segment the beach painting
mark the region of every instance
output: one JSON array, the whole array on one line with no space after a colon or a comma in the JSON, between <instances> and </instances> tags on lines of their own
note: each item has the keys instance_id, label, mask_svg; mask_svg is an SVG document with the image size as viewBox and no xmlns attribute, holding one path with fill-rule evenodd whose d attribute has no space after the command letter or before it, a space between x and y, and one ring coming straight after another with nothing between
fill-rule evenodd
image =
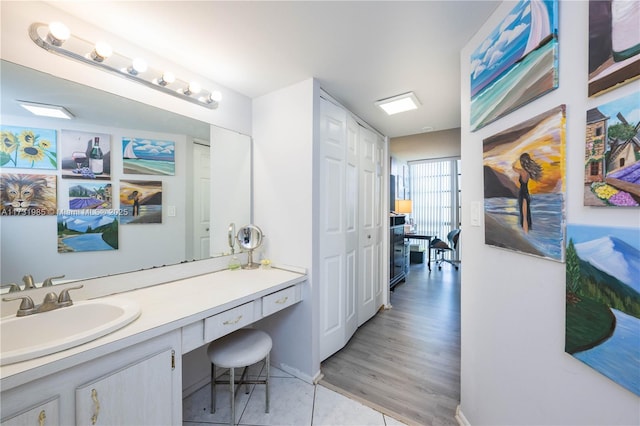
<instances>
[{"instance_id":1,"label":"beach painting","mask_svg":"<svg viewBox=\"0 0 640 426\"><path fill-rule=\"evenodd\" d=\"M0 200L1 204L0 211L0 216L34 216L57 215L57 175L31 174L7 173L0 173Z\"/></svg>"},{"instance_id":2,"label":"beach painting","mask_svg":"<svg viewBox=\"0 0 640 426\"><path fill-rule=\"evenodd\" d=\"M640 91L635 91L629 95L598 106L587 111L586 120L585 161L584 184L584 206L635 207L640 206Z\"/></svg>"},{"instance_id":3,"label":"beach painting","mask_svg":"<svg viewBox=\"0 0 640 426\"><path fill-rule=\"evenodd\" d=\"M470 56L471 68L470 82L471 92L470 122L472 131L479 129L558 87L558 0L520 0L501 22L477 48Z\"/></svg>"},{"instance_id":4,"label":"beach painting","mask_svg":"<svg viewBox=\"0 0 640 426\"><path fill-rule=\"evenodd\" d=\"M85 132L70 130L61 130L61 156L62 178L73 179L83 179L110 180L111 167L110 156L110 135L101 133Z\"/></svg>"},{"instance_id":5,"label":"beach painting","mask_svg":"<svg viewBox=\"0 0 640 426\"><path fill-rule=\"evenodd\" d=\"M90 182L73 182L68 185L69 205L69 209L73 210L96 209L112 209L112 184L109 182L100 183Z\"/></svg>"},{"instance_id":6,"label":"beach painting","mask_svg":"<svg viewBox=\"0 0 640 426\"><path fill-rule=\"evenodd\" d=\"M589 35L588 96L598 95L640 77L640 14L640 1L624 1L602 0L589 2Z\"/></svg>"},{"instance_id":7,"label":"beach painting","mask_svg":"<svg viewBox=\"0 0 640 426\"><path fill-rule=\"evenodd\" d=\"M146 181L120 180L120 224L153 224L162 223L162 181Z\"/></svg>"},{"instance_id":8,"label":"beach painting","mask_svg":"<svg viewBox=\"0 0 640 426\"><path fill-rule=\"evenodd\" d=\"M555 108L483 140L485 231L485 244L557 261L564 262L565 178L565 151L566 125L565 104Z\"/></svg>"},{"instance_id":9,"label":"beach painting","mask_svg":"<svg viewBox=\"0 0 640 426\"><path fill-rule=\"evenodd\" d=\"M140 138L131 138L125 137L122 139L123 159L123 173L128 174L171 175L175 175L175 142Z\"/></svg>"},{"instance_id":10,"label":"beach painting","mask_svg":"<svg viewBox=\"0 0 640 426\"><path fill-rule=\"evenodd\" d=\"M640 397L640 279L640 228L579 225L568 224L567 229L565 351Z\"/></svg>"},{"instance_id":11,"label":"beach painting","mask_svg":"<svg viewBox=\"0 0 640 426\"><path fill-rule=\"evenodd\" d=\"M5 168L21 168L34 169L57 170L57 133L55 130L13 126L1 125L0 130L2 141L0 148L0 167Z\"/></svg>"},{"instance_id":12,"label":"beach painting","mask_svg":"<svg viewBox=\"0 0 640 426\"><path fill-rule=\"evenodd\" d=\"M107 214L101 213L96 214L78 215L58 214L57 219L58 252L61 253L118 250L118 223L117 216L112 213Z\"/></svg>"}]
</instances>

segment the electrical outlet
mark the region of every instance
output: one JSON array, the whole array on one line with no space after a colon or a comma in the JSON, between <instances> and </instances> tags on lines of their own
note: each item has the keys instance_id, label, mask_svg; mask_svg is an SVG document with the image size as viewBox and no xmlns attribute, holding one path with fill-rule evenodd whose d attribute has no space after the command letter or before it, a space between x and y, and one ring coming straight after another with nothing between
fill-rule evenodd
<instances>
[{"instance_id":1,"label":"electrical outlet","mask_svg":"<svg viewBox=\"0 0 640 426\"><path fill-rule=\"evenodd\" d=\"M471 226L475 226L477 227L481 226L480 222L481 218L481 210L482 204L478 201L473 201L475 202L471 202L470 209L470 222Z\"/></svg>"},{"instance_id":2,"label":"electrical outlet","mask_svg":"<svg viewBox=\"0 0 640 426\"><path fill-rule=\"evenodd\" d=\"M175 217L176 215L176 206L168 206L168 213L167 213L169 217Z\"/></svg>"}]
</instances>

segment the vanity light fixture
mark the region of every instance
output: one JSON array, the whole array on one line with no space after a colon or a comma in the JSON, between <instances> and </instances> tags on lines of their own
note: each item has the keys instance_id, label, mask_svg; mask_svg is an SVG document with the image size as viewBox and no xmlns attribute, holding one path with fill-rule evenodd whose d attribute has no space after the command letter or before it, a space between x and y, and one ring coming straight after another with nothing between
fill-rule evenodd
<instances>
[{"instance_id":1,"label":"vanity light fixture","mask_svg":"<svg viewBox=\"0 0 640 426\"><path fill-rule=\"evenodd\" d=\"M416 109L421 105L417 98L413 92L409 92L404 94L403 94L380 100L376 101L375 104L385 111L389 115L397 114L398 113Z\"/></svg>"},{"instance_id":2,"label":"vanity light fixture","mask_svg":"<svg viewBox=\"0 0 640 426\"><path fill-rule=\"evenodd\" d=\"M18 100L19 105L30 112L35 115L53 118L72 119L74 118L74 115L65 108L61 106L46 104L38 103L27 101Z\"/></svg>"},{"instance_id":3,"label":"vanity light fixture","mask_svg":"<svg viewBox=\"0 0 640 426\"><path fill-rule=\"evenodd\" d=\"M128 79L165 93L210 109L218 108L221 97L220 91L205 91L196 83L177 78L170 72L163 72L152 68L141 58L130 58L117 52L108 44L104 42L93 43L72 34L68 28L61 22L52 22L51 24L33 23L29 28L29 37L40 47L48 51L80 62Z\"/></svg>"}]
</instances>

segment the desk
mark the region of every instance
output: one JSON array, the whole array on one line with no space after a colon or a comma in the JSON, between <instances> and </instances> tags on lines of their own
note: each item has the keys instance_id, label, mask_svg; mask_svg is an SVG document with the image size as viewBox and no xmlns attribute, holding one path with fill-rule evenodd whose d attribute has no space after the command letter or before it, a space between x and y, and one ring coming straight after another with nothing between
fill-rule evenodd
<instances>
[{"instance_id":1,"label":"desk","mask_svg":"<svg viewBox=\"0 0 640 426\"><path fill-rule=\"evenodd\" d=\"M431 247L430 247L432 236L426 235L415 234L405 233L405 238L409 240L412 239L422 240L426 240L427 242L426 253L427 251L427 263L429 271L431 271L431 264L430 266L431 258Z\"/></svg>"}]
</instances>

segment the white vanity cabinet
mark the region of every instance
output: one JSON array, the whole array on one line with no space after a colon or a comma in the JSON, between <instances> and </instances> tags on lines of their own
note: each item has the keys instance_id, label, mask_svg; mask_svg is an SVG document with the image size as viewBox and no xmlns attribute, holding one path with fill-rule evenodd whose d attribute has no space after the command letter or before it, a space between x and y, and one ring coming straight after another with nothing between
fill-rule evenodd
<instances>
[{"instance_id":1,"label":"white vanity cabinet","mask_svg":"<svg viewBox=\"0 0 640 426\"><path fill-rule=\"evenodd\" d=\"M32 407L25 410L25 411L15 415L2 421L2 426L21 426L25 425L42 426L56 426L61 424L59 421L59 399L56 397L46 402L39 403Z\"/></svg>"}]
</instances>

